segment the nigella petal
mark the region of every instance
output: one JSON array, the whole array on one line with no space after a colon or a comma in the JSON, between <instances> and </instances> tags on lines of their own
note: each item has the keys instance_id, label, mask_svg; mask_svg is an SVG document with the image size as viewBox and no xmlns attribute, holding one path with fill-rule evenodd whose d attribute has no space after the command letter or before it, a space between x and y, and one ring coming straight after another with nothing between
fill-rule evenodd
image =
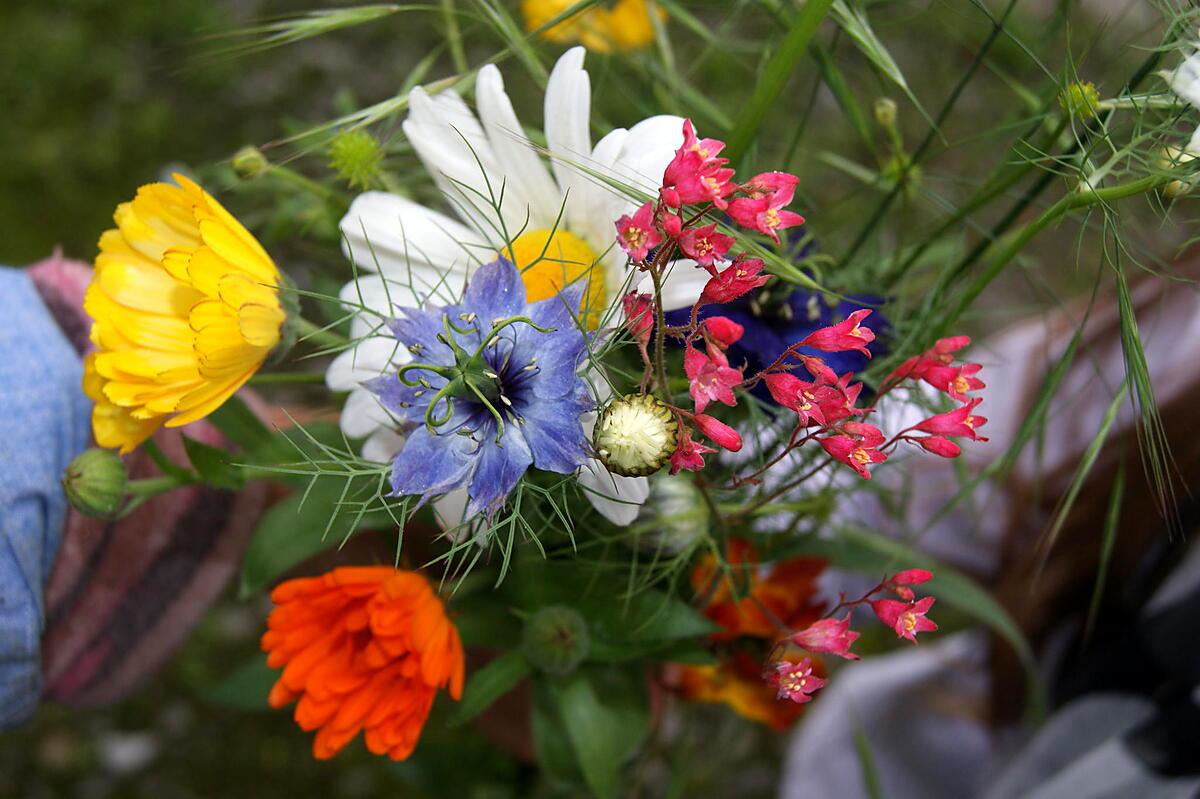
<instances>
[{"instance_id":1,"label":"nigella petal","mask_svg":"<svg viewBox=\"0 0 1200 799\"><path fill-rule=\"evenodd\" d=\"M425 427L418 427L409 437L404 446L393 462L391 479L394 495L420 495L422 503L435 496L466 484L479 458L478 446L470 438L452 433L440 435L431 432Z\"/></svg>"},{"instance_id":2,"label":"nigella petal","mask_svg":"<svg viewBox=\"0 0 1200 799\"><path fill-rule=\"evenodd\" d=\"M481 331L488 332L497 319L520 315L525 305L525 289L519 272L511 262L502 258L478 268L467 288L463 305L479 317Z\"/></svg>"},{"instance_id":3,"label":"nigella petal","mask_svg":"<svg viewBox=\"0 0 1200 799\"><path fill-rule=\"evenodd\" d=\"M395 373L367 380L363 385L377 397L380 404L398 419L411 422L423 422L429 401L445 383L445 378L428 372L415 370L407 374L407 379L415 379L422 376L427 379L431 387L412 387L402 384ZM442 406L439 402L439 413Z\"/></svg>"},{"instance_id":4,"label":"nigella petal","mask_svg":"<svg viewBox=\"0 0 1200 799\"><path fill-rule=\"evenodd\" d=\"M388 322L388 327L403 346L407 347L414 361L443 365L449 365L454 363L453 353L447 345L437 338L443 330L442 312L430 312L413 308L398 308L400 316Z\"/></svg>"},{"instance_id":5,"label":"nigella petal","mask_svg":"<svg viewBox=\"0 0 1200 799\"><path fill-rule=\"evenodd\" d=\"M493 513L501 507L503 502L533 461L530 448L518 425L510 422L506 425L498 442L492 433L481 441L479 463L470 486L470 502L467 508L467 518L482 512Z\"/></svg>"},{"instance_id":6,"label":"nigella petal","mask_svg":"<svg viewBox=\"0 0 1200 799\"><path fill-rule=\"evenodd\" d=\"M582 414L591 407L591 401L586 399L586 393L581 391L575 398L560 398L543 400L535 398L519 404L518 411L523 417L522 431L533 455L533 463L537 468L564 474L572 473L585 462L587 456L581 420Z\"/></svg>"}]
</instances>

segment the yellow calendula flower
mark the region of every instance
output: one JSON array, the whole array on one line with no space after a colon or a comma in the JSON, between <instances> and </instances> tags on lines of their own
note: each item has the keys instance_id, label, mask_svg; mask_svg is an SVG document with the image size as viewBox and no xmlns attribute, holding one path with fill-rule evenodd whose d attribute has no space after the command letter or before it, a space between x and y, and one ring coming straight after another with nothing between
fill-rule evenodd
<instances>
[{"instance_id":1,"label":"yellow calendula flower","mask_svg":"<svg viewBox=\"0 0 1200 799\"><path fill-rule=\"evenodd\" d=\"M161 426L175 427L201 419L219 407L259 369L269 352L278 344L285 315L277 293L282 277L268 254L251 234L211 196L193 182L176 173L176 185L157 183L141 187L132 201L118 205L114 217L117 227L102 234L94 274L85 298L85 309L93 320L91 339L96 349L85 361L84 390L95 403L92 428L98 445L127 452L143 442Z\"/></svg>"},{"instance_id":2,"label":"yellow calendula flower","mask_svg":"<svg viewBox=\"0 0 1200 799\"><path fill-rule=\"evenodd\" d=\"M649 45L655 37L653 20L651 14L656 13L661 21L666 21L666 13L655 5L652 12L652 0L617 0L609 4L602 3L582 11L542 32L542 37L554 42L565 44L578 42L589 50L601 53L638 50ZM521 5L527 31L531 32L541 27L574 5L577 0L523 0Z\"/></svg>"}]
</instances>

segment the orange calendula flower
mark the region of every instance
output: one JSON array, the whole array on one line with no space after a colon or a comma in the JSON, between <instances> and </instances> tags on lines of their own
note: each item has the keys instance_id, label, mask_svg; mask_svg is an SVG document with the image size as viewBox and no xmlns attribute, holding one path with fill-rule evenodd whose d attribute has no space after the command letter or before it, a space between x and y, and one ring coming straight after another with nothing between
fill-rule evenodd
<instances>
[{"instance_id":1,"label":"orange calendula flower","mask_svg":"<svg viewBox=\"0 0 1200 799\"><path fill-rule=\"evenodd\" d=\"M676 676L677 689L681 696L691 701L725 704L746 719L764 724L777 731L783 731L790 727L803 712L803 708L795 703L778 701L775 690L764 681L761 662L745 653L737 653L713 666L680 666Z\"/></svg>"},{"instance_id":2,"label":"orange calendula flower","mask_svg":"<svg viewBox=\"0 0 1200 799\"><path fill-rule=\"evenodd\" d=\"M162 426L180 426L205 417L219 407L259 369L270 351L278 344L285 315L278 297L281 276L271 258L252 235L210 195L184 176L175 174L176 185L157 183L141 187L132 201L120 204L113 215L117 227L102 234L93 278L83 304L92 319L91 339L97 350L85 359L84 391L95 403L92 421L97 444L129 452Z\"/></svg>"},{"instance_id":3,"label":"orange calendula flower","mask_svg":"<svg viewBox=\"0 0 1200 799\"><path fill-rule=\"evenodd\" d=\"M387 567L338 568L318 577L289 580L271 592L276 608L271 612L261 646L268 652L267 666L284 670L269 694L269 704L279 709L298 699L294 718L304 731L318 730L312 748L317 759L330 759L363 730L368 750L398 760L406 759L414 750L438 689L445 688L455 700L461 696L464 677L464 654L457 629L447 616L442 602L422 574Z\"/></svg>"},{"instance_id":4,"label":"orange calendula flower","mask_svg":"<svg viewBox=\"0 0 1200 799\"><path fill-rule=\"evenodd\" d=\"M594 6L576 14L542 32L542 37L550 41L566 44L578 42L589 50L600 53L637 50L645 47L654 41L655 33L650 0L616 0L610 3ZM522 0L521 7L527 31L537 30L570 8L578 0ZM654 10L661 22L667 19L666 13L655 5Z\"/></svg>"},{"instance_id":5,"label":"orange calendula flower","mask_svg":"<svg viewBox=\"0 0 1200 799\"><path fill-rule=\"evenodd\" d=\"M814 600L818 579L826 564L819 558L800 557L784 560L767 567L760 566L752 544L742 539L733 538L729 540L728 562L731 572L723 574L714 556L708 555L694 568L691 579L694 592L706 599L705 614L725 630L713 636L714 640L722 641L744 636L773 640L809 625L822 615L824 605Z\"/></svg>"}]
</instances>

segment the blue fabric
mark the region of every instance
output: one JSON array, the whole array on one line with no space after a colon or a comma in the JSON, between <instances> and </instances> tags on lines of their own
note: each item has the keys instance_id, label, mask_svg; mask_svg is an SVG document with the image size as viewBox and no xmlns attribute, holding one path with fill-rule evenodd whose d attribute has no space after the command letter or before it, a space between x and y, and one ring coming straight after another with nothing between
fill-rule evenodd
<instances>
[{"instance_id":1,"label":"blue fabric","mask_svg":"<svg viewBox=\"0 0 1200 799\"><path fill-rule=\"evenodd\" d=\"M31 281L20 271L0 267L0 729L20 724L34 712L41 689L39 643L44 624L43 589L61 540L67 505L60 483L65 467L88 445L90 405L81 389L82 366L78 357L49 314Z\"/></svg>"}]
</instances>

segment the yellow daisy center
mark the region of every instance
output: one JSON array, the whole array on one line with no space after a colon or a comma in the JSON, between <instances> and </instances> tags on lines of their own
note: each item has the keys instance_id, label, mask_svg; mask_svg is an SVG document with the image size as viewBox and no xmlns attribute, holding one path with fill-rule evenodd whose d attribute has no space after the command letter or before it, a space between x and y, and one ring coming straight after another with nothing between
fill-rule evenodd
<instances>
[{"instance_id":1,"label":"yellow daisy center","mask_svg":"<svg viewBox=\"0 0 1200 799\"><path fill-rule=\"evenodd\" d=\"M599 326L606 304L606 290L603 267L598 261L598 256L584 240L565 230L538 229L524 233L513 242L511 248L505 248L501 254L512 262L521 272L529 303L554 296L567 286L586 284L582 310L587 327L593 329Z\"/></svg>"}]
</instances>

